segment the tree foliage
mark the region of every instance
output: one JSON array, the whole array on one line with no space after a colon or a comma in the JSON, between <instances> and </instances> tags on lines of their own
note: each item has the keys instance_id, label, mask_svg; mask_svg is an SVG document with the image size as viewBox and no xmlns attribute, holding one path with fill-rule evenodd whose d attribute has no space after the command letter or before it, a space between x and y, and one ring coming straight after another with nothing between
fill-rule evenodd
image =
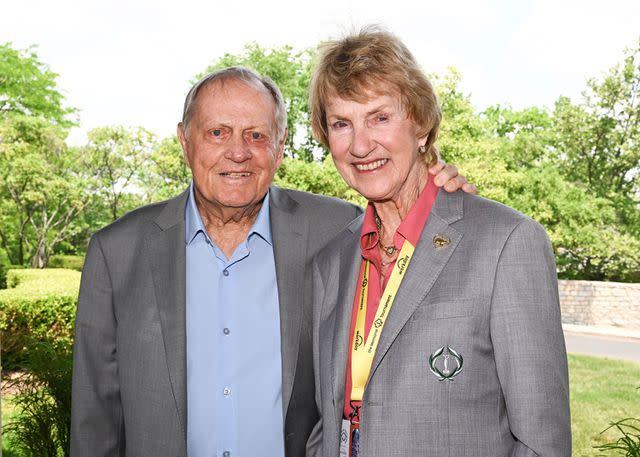
<instances>
[{"instance_id":1,"label":"tree foliage","mask_svg":"<svg viewBox=\"0 0 640 457\"><path fill-rule=\"evenodd\" d=\"M0 126L0 191L4 210L13 215L13 223L6 226L0 226L0 235L10 257L14 255L15 263L22 264L25 259L24 249L27 249L31 265L40 268L46 266L48 256L52 249L69 234L75 219L87 203L87 194L86 183L80 177L77 171L78 159L65 144L59 128L50 125L43 118L15 115L5 120ZM12 251L5 241L11 238L10 232L17 238L17 244ZM1 222L11 222L11 218L4 217Z\"/></svg>"},{"instance_id":2,"label":"tree foliage","mask_svg":"<svg viewBox=\"0 0 640 457\"><path fill-rule=\"evenodd\" d=\"M80 154L82 158L83 171L87 175L95 193L108 207L110 222L115 220L126 212L139 205L143 200L142 196L144 179L143 175L150 163L150 158L156 147L156 140L153 134L142 128L133 129L120 126L96 128L89 132L87 144L81 148Z\"/></svg>"},{"instance_id":3,"label":"tree foliage","mask_svg":"<svg viewBox=\"0 0 640 457\"><path fill-rule=\"evenodd\" d=\"M307 161L313 161L314 151L321 149L317 142L311 136L309 125L308 91L311 74L312 50L296 51L290 46L285 46L269 49L264 49L254 42L247 44L242 52L238 54L227 53L221 58L217 60L195 79L198 79L210 72L232 66L243 66L254 70L261 74L269 77L277 84L281 91L287 107L289 135L286 142L285 155Z\"/></svg>"},{"instance_id":4,"label":"tree foliage","mask_svg":"<svg viewBox=\"0 0 640 457\"><path fill-rule=\"evenodd\" d=\"M468 95L459 90L462 75L453 68L441 75L431 75L444 114L438 145L443 159L455 164L480 190L480 194L512 206L544 224L554 246L560 278L640 281L640 45L626 51L622 62L598 78L590 79L580 101L560 97L552 110L535 106L519 110L497 104L478 113ZM6 45L0 49L0 83L0 245L12 263L43 265L50 252L82 253L89 234L142 202L155 201L176 196L186 188L192 178L175 136L159 140L142 128L104 127L90 132L88 144L80 148L68 148L63 142L70 112L55 84L56 78L31 50L17 51ZM226 54L212 63L202 74L229 66L246 66L272 78L281 89L288 109L288 136L285 149L286 158L276 175L276 184L335 196L361 204L365 201L343 182L327 154L311 137L309 126L308 88L315 50L294 51L290 46L268 49L251 42L238 54Z\"/></svg>"},{"instance_id":5,"label":"tree foliage","mask_svg":"<svg viewBox=\"0 0 640 457\"><path fill-rule=\"evenodd\" d=\"M149 166L148 173L144 175L145 187L151 201L157 201L167 199L176 196L185 190L188 186L191 180L191 173L183 157L183 152L176 136L161 139L153 150L149 159Z\"/></svg>"},{"instance_id":6,"label":"tree foliage","mask_svg":"<svg viewBox=\"0 0 640 457\"><path fill-rule=\"evenodd\" d=\"M439 144L443 157L457 166L479 187L481 194L509 205L541 222L549 233L555 251L560 277L576 279L640 281L640 237L638 231L638 151L640 144L636 135L637 101L640 96L637 49L634 58L625 57L625 72L616 67L605 76L602 83L590 80L588 94L580 104L571 104L569 100L561 97L552 113L536 106L517 111L507 106L493 106L480 113L476 113L467 97L458 91L459 75L455 71L434 79L444 115ZM614 112L626 114L611 121ZM605 115L600 112L603 106L609 106ZM632 72L631 61L637 62Z\"/></svg>"},{"instance_id":7,"label":"tree foliage","mask_svg":"<svg viewBox=\"0 0 640 457\"><path fill-rule=\"evenodd\" d=\"M75 124L70 117L77 110L64 106L64 97L57 87L57 74L51 71L47 65L40 61L33 46L24 50L14 49L9 42L0 46L0 115L5 116L12 114L16 114L42 117L53 124L63 127L69 127Z\"/></svg>"},{"instance_id":8,"label":"tree foliage","mask_svg":"<svg viewBox=\"0 0 640 457\"><path fill-rule=\"evenodd\" d=\"M636 192L640 191L640 176L637 172L640 162L640 42L638 48L627 50L623 63L615 66L600 79L590 79L587 84L587 89L583 92L582 103L574 104L566 97L561 97L556 104L554 115L557 132L557 146L569 174L572 178L586 183L596 193L601 196L611 196L615 194Z\"/></svg>"}]
</instances>

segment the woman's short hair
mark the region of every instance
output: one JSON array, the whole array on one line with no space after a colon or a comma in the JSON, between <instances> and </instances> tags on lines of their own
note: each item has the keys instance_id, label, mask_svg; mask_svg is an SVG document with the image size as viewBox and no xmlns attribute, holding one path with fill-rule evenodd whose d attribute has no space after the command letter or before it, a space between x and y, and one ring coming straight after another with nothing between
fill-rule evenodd
<instances>
[{"instance_id":1,"label":"woman's short hair","mask_svg":"<svg viewBox=\"0 0 640 457\"><path fill-rule=\"evenodd\" d=\"M364 101L372 94L387 94L394 91L400 96L403 107L407 115L419 128L419 137L427 136L425 159L430 166L437 160L437 150L434 145L437 136L442 115L432 86L408 48L394 35L375 26L368 26L357 33L340 39L326 42L321 45L320 52L311 80L309 101L311 113L311 124L314 135L319 142L328 148L328 132L326 114L326 104L329 98L335 96L349 100Z\"/></svg>"}]
</instances>

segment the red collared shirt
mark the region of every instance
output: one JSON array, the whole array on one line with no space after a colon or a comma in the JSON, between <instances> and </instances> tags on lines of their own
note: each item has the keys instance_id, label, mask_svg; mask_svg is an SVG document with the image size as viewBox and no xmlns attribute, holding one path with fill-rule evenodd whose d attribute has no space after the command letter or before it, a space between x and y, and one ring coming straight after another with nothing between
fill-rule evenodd
<instances>
[{"instance_id":1,"label":"red collared shirt","mask_svg":"<svg viewBox=\"0 0 640 457\"><path fill-rule=\"evenodd\" d=\"M382 258L378 247L379 237L375 221L375 210L371 202L367 207L360 239L361 252L363 257L358 280L358 285L362 282L365 260L370 261L365 329L365 338L367 338L382 295L395 261L385 267L385 282L381 283ZM428 182L411 209L394 234L394 245L399 251L406 239L416 247L423 230L438 192L438 188L433 182L433 178L429 176ZM347 348L348 354L343 413L345 419L349 419L352 409L350 405L351 389L351 350L361 289L357 288L354 297L350 330L349 344ZM360 406L360 402L355 402L356 406Z\"/></svg>"}]
</instances>

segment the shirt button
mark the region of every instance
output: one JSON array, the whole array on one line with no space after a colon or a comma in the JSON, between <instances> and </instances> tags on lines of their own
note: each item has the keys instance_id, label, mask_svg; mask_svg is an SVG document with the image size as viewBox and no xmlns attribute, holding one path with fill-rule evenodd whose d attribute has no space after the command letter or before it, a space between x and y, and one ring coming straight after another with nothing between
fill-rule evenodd
<instances>
[{"instance_id":1,"label":"shirt button","mask_svg":"<svg viewBox=\"0 0 640 457\"><path fill-rule=\"evenodd\" d=\"M225 328L224 327L223 332L225 335L229 335L230 333L230 332L229 328Z\"/></svg>"},{"instance_id":2,"label":"shirt button","mask_svg":"<svg viewBox=\"0 0 640 457\"><path fill-rule=\"evenodd\" d=\"M229 387L225 387L223 390L223 394L225 397L229 397L231 393L231 389Z\"/></svg>"},{"instance_id":3,"label":"shirt button","mask_svg":"<svg viewBox=\"0 0 640 457\"><path fill-rule=\"evenodd\" d=\"M230 457L231 453L228 451L224 451L223 453L223 457Z\"/></svg>"},{"instance_id":4,"label":"shirt button","mask_svg":"<svg viewBox=\"0 0 640 457\"><path fill-rule=\"evenodd\" d=\"M229 276L229 271L225 269L224 271L223 269L223 275L225 276Z\"/></svg>"}]
</instances>

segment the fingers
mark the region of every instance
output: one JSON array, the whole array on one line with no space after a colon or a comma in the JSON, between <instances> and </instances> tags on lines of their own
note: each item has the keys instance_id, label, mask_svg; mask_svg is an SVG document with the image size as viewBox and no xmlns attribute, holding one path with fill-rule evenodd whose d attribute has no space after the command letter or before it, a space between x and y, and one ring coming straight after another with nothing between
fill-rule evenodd
<instances>
[{"instance_id":1,"label":"fingers","mask_svg":"<svg viewBox=\"0 0 640 457\"><path fill-rule=\"evenodd\" d=\"M477 194L477 189L475 185L471 184L466 181L466 177L462 175L458 175L447 182L443 187L447 192L453 192L460 189L467 193L473 194Z\"/></svg>"},{"instance_id":2,"label":"fingers","mask_svg":"<svg viewBox=\"0 0 640 457\"><path fill-rule=\"evenodd\" d=\"M446 164L442 159L438 159L438 161L428 169L430 175L437 175L446 165Z\"/></svg>"},{"instance_id":3,"label":"fingers","mask_svg":"<svg viewBox=\"0 0 640 457\"><path fill-rule=\"evenodd\" d=\"M471 194L476 195L478 191L476 186L470 183L464 183L462 186L462 190L467 193Z\"/></svg>"},{"instance_id":4,"label":"fingers","mask_svg":"<svg viewBox=\"0 0 640 457\"><path fill-rule=\"evenodd\" d=\"M477 188L475 185L468 183L465 176L459 174L457 167L450 164L446 164L443 160L438 160L438 162L429 168L429 173L435 175L434 182L438 187L443 187L448 192L454 192L459 189L471 194L477 194Z\"/></svg>"},{"instance_id":5,"label":"fingers","mask_svg":"<svg viewBox=\"0 0 640 457\"><path fill-rule=\"evenodd\" d=\"M441 187L458 176L458 170L455 166L450 164L446 164L443 162L439 162L439 163L430 168L429 172L435 175L434 181L437 186ZM467 181L465 179L461 184ZM460 187L458 186L456 189ZM437 169L437 171L434 170Z\"/></svg>"}]
</instances>

